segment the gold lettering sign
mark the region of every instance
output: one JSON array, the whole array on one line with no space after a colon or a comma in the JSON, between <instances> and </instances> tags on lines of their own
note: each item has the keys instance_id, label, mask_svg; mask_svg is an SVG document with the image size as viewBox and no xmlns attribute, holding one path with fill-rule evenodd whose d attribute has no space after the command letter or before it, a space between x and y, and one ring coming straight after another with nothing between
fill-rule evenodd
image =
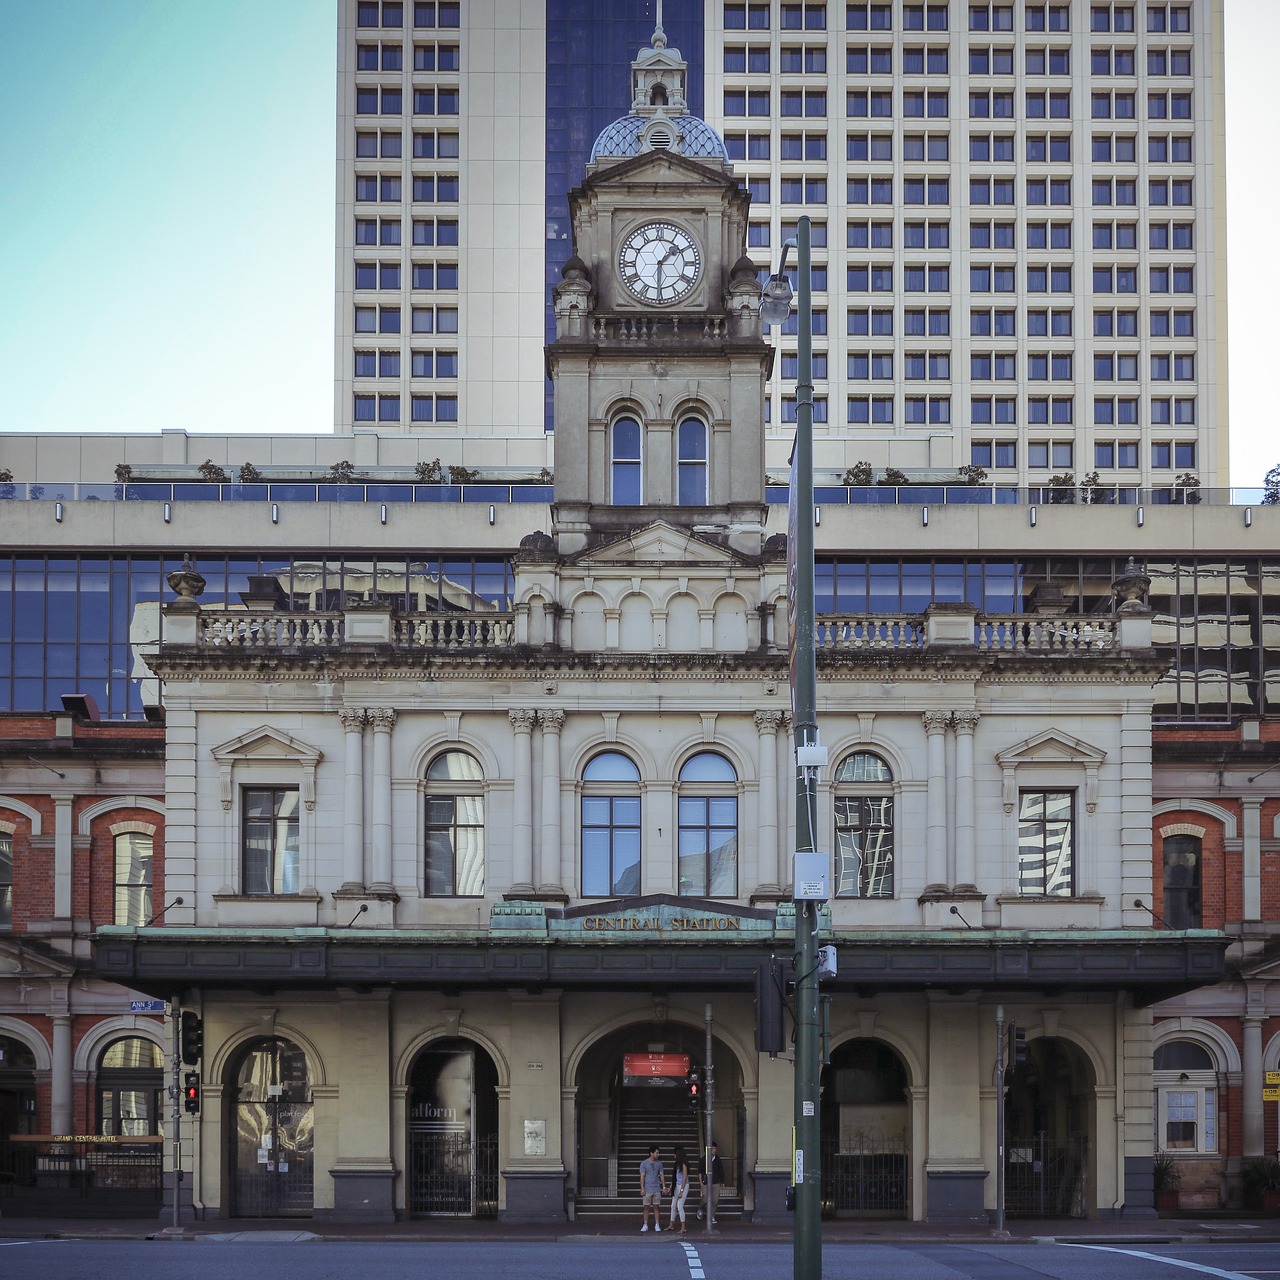
<instances>
[{"instance_id":1,"label":"gold lettering sign","mask_svg":"<svg viewBox=\"0 0 1280 1280\"><path fill-rule=\"evenodd\" d=\"M601 916L583 917L582 928L586 931L663 931L664 925L659 917ZM740 920L726 916L708 917L674 916L666 927L672 931L701 932L715 932L738 931L740 927Z\"/></svg>"}]
</instances>

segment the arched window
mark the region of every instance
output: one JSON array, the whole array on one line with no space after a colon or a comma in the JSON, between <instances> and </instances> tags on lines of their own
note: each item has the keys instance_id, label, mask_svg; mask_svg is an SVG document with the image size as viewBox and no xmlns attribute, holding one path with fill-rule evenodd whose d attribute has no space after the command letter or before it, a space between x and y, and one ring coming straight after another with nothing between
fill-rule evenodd
<instances>
[{"instance_id":1,"label":"arched window","mask_svg":"<svg viewBox=\"0 0 1280 1280\"><path fill-rule=\"evenodd\" d=\"M639 894L641 879L641 859L639 773L633 762L619 752L608 751L595 756L583 770L583 791L581 801L581 876L583 897L632 896Z\"/></svg>"},{"instance_id":2,"label":"arched window","mask_svg":"<svg viewBox=\"0 0 1280 1280\"><path fill-rule=\"evenodd\" d=\"M1158 1046L1153 1056L1153 1073L1156 1093L1155 1142L1157 1150L1209 1153L1217 1151L1217 1074L1213 1057L1206 1047L1193 1041L1175 1040Z\"/></svg>"},{"instance_id":3,"label":"arched window","mask_svg":"<svg viewBox=\"0 0 1280 1280\"><path fill-rule=\"evenodd\" d=\"M679 423L677 449L677 501L679 505L686 506L706 505L708 498L708 467L707 426L697 418L687 418Z\"/></svg>"},{"instance_id":4,"label":"arched window","mask_svg":"<svg viewBox=\"0 0 1280 1280\"><path fill-rule=\"evenodd\" d=\"M611 502L615 505L640 505L643 499L641 431L639 421L625 416L614 423L611 430Z\"/></svg>"},{"instance_id":5,"label":"arched window","mask_svg":"<svg viewBox=\"0 0 1280 1280\"><path fill-rule=\"evenodd\" d=\"M1165 837L1163 843L1163 916L1171 929L1193 929L1202 927L1202 902L1201 887L1202 843L1199 837L1186 834Z\"/></svg>"},{"instance_id":6,"label":"arched window","mask_svg":"<svg viewBox=\"0 0 1280 1280\"><path fill-rule=\"evenodd\" d=\"M485 842L483 773L478 761L468 753L451 749L435 757L427 769L425 805L425 883L427 896L482 896L484 892L484 858Z\"/></svg>"},{"instance_id":7,"label":"arched window","mask_svg":"<svg viewBox=\"0 0 1280 1280\"><path fill-rule=\"evenodd\" d=\"M836 896L869 898L892 897L894 892L893 776L888 764L879 756L869 751L856 751L843 758L835 772Z\"/></svg>"},{"instance_id":8,"label":"arched window","mask_svg":"<svg viewBox=\"0 0 1280 1280\"><path fill-rule=\"evenodd\" d=\"M0 831L0 929L8 929L12 927L13 887L13 836L8 832Z\"/></svg>"},{"instance_id":9,"label":"arched window","mask_svg":"<svg viewBox=\"0 0 1280 1280\"><path fill-rule=\"evenodd\" d=\"M114 924L140 926L150 920L153 913L152 888L153 837L147 833L129 832L116 835L114 852L115 872Z\"/></svg>"},{"instance_id":10,"label":"arched window","mask_svg":"<svg viewBox=\"0 0 1280 1280\"><path fill-rule=\"evenodd\" d=\"M128 1037L112 1041L99 1058L97 1081L98 1109L98 1132L104 1136L142 1137L163 1133L162 1093L164 1088L163 1053L157 1045L139 1037Z\"/></svg>"},{"instance_id":11,"label":"arched window","mask_svg":"<svg viewBox=\"0 0 1280 1280\"><path fill-rule=\"evenodd\" d=\"M734 768L723 756L712 752L700 752L686 761L679 772L678 821L678 891L681 895L704 896L735 896L737 892L738 810L738 780Z\"/></svg>"},{"instance_id":12,"label":"arched window","mask_svg":"<svg viewBox=\"0 0 1280 1280\"><path fill-rule=\"evenodd\" d=\"M0 1035L0 1134L30 1134L36 1131L37 1098L36 1087L36 1061L34 1053L26 1044L14 1038Z\"/></svg>"}]
</instances>

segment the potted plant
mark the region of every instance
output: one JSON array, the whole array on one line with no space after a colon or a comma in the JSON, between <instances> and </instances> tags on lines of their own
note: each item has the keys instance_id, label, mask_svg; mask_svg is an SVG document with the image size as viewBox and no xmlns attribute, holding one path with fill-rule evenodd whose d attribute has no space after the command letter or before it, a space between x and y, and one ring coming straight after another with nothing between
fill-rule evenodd
<instances>
[{"instance_id":1,"label":"potted plant","mask_svg":"<svg viewBox=\"0 0 1280 1280\"><path fill-rule=\"evenodd\" d=\"M873 470L869 461L861 460L846 470L841 480L841 484L848 487L867 487L872 484Z\"/></svg>"},{"instance_id":2,"label":"potted plant","mask_svg":"<svg viewBox=\"0 0 1280 1280\"><path fill-rule=\"evenodd\" d=\"M1182 1177L1181 1170L1171 1154L1166 1151L1156 1151L1153 1163L1153 1178L1155 1209L1161 1216L1172 1216L1178 1212L1179 1202L1179 1189Z\"/></svg>"},{"instance_id":3,"label":"potted plant","mask_svg":"<svg viewBox=\"0 0 1280 1280\"><path fill-rule=\"evenodd\" d=\"M1270 469L1264 477L1264 494L1262 500L1263 504L1270 505L1280 504L1280 463Z\"/></svg>"},{"instance_id":4,"label":"potted plant","mask_svg":"<svg viewBox=\"0 0 1280 1280\"><path fill-rule=\"evenodd\" d=\"M988 479L988 472L979 465L970 463L962 466L958 469L960 477L966 486L979 486Z\"/></svg>"},{"instance_id":5,"label":"potted plant","mask_svg":"<svg viewBox=\"0 0 1280 1280\"><path fill-rule=\"evenodd\" d=\"M1053 504L1073 504L1075 500L1075 478L1072 472L1051 475L1049 482L1049 488L1053 491L1049 496L1049 502Z\"/></svg>"},{"instance_id":6,"label":"potted plant","mask_svg":"<svg viewBox=\"0 0 1280 1280\"><path fill-rule=\"evenodd\" d=\"M884 486L900 487L909 484L908 476L899 469L892 467L887 467L877 484Z\"/></svg>"},{"instance_id":7,"label":"potted plant","mask_svg":"<svg viewBox=\"0 0 1280 1280\"><path fill-rule=\"evenodd\" d=\"M1244 1161L1241 1168L1242 1184L1246 1206L1270 1215L1280 1214L1280 1159L1265 1157L1255 1157Z\"/></svg>"},{"instance_id":8,"label":"potted plant","mask_svg":"<svg viewBox=\"0 0 1280 1280\"><path fill-rule=\"evenodd\" d=\"M199 474L204 481L212 483L226 483L231 479L225 469L217 464L213 463L211 459L206 459L198 468Z\"/></svg>"},{"instance_id":9,"label":"potted plant","mask_svg":"<svg viewBox=\"0 0 1280 1280\"><path fill-rule=\"evenodd\" d=\"M1184 504L1198 504L1200 500L1199 489L1202 481L1193 473L1187 472L1176 476L1175 485L1178 495L1178 500Z\"/></svg>"}]
</instances>

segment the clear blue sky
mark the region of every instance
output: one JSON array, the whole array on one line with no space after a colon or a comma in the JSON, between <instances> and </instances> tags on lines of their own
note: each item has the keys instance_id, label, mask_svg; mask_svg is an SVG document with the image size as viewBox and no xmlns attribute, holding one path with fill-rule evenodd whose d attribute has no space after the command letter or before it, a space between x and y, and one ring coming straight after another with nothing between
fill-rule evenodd
<instances>
[{"instance_id":1,"label":"clear blue sky","mask_svg":"<svg viewBox=\"0 0 1280 1280\"><path fill-rule=\"evenodd\" d=\"M0 430L153 431L169 425L200 433L235 431L326 432L332 430L335 4L328 0L0 0L0 118L10 122L0 158L0 356ZM1256 122L1270 119L1274 51L1280 47L1280 0L1226 0L1233 483L1253 486L1280 456L1271 390L1275 364L1271 300L1280 297L1280 259L1271 246L1280 183L1271 160L1276 146Z\"/></svg>"}]
</instances>

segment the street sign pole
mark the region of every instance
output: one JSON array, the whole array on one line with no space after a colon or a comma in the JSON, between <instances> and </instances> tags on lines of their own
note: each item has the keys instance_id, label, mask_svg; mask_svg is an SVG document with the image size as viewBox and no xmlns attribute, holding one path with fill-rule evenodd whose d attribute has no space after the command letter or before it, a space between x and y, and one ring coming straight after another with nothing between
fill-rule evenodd
<instances>
[{"instance_id":1,"label":"street sign pole","mask_svg":"<svg viewBox=\"0 0 1280 1280\"><path fill-rule=\"evenodd\" d=\"M172 1078L170 1092L172 1103L171 1113L172 1135L172 1229L177 1231L180 1225L181 1159L180 1136L181 1103L180 1070L181 1063L180 1036L181 1011L178 1003L175 999L170 1005L172 1024Z\"/></svg>"}]
</instances>

